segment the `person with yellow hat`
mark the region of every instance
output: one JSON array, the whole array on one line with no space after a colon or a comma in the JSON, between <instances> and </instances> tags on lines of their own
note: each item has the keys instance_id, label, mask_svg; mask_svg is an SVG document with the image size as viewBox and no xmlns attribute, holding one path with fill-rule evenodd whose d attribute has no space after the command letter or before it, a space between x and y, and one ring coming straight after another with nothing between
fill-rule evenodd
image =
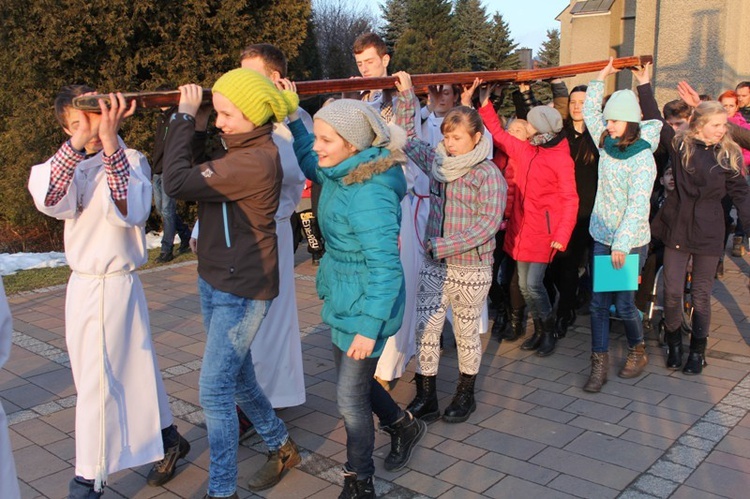
<instances>
[{"instance_id":1,"label":"person with yellow hat","mask_svg":"<svg viewBox=\"0 0 750 499\"><path fill-rule=\"evenodd\" d=\"M264 76L252 70L238 68L223 74L213 86L213 106L217 114L216 126L222 130L222 142L227 152L219 158L194 166L191 144L200 107L202 88L192 84L180 87L181 96L178 110L172 117L165 145L164 174L165 191L174 198L197 201L201 230L198 246L198 285L207 337L199 383L199 400L205 415L210 453L208 498L237 497L237 462L238 428L235 401L250 418L269 449L268 460L249 480L248 487L254 492L270 488L279 482L284 472L298 464L302 458L283 421L277 417L269 401L257 383L250 347L272 301L279 294L278 255L274 216L278 207L283 175L278 150L272 139L273 122L281 121L298 106L297 94L279 90Z\"/></svg>"}]
</instances>

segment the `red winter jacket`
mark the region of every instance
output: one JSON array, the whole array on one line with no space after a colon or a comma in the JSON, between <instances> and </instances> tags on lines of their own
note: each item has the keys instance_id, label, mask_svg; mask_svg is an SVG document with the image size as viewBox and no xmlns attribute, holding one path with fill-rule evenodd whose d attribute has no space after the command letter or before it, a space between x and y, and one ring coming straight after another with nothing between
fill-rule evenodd
<instances>
[{"instance_id":1,"label":"red winter jacket","mask_svg":"<svg viewBox=\"0 0 750 499\"><path fill-rule=\"evenodd\" d=\"M494 144L508 156L514 167L515 194L510 208L505 211L510 213L503 250L517 261L549 263L556 252L551 248L551 241L557 241L563 245L562 252L566 249L576 221L578 206L574 166L566 138L549 147L534 146L527 142L516 139L505 131L492 105L488 103L478 110L485 125L492 135Z\"/></svg>"}]
</instances>

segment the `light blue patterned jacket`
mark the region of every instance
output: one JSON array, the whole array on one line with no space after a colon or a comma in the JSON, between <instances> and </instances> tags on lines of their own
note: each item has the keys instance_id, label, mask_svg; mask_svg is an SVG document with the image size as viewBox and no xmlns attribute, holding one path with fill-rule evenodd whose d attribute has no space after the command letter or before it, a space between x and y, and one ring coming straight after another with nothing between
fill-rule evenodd
<instances>
[{"instance_id":1,"label":"light blue patterned jacket","mask_svg":"<svg viewBox=\"0 0 750 499\"><path fill-rule=\"evenodd\" d=\"M656 174L656 169L653 154L659 143L662 122L657 120L641 121L641 138L649 143L650 149L645 149L626 159L617 159L608 154L604 148L600 148L599 173L597 192L589 229L590 233L594 240L611 247L612 251L619 251L627 254L634 248L648 244L651 239L649 220L650 200ZM604 81L592 80L589 84L583 109L584 121L594 141L598 142L607 127L602 112L602 104L604 89Z\"/></svg>"}]
</instances>

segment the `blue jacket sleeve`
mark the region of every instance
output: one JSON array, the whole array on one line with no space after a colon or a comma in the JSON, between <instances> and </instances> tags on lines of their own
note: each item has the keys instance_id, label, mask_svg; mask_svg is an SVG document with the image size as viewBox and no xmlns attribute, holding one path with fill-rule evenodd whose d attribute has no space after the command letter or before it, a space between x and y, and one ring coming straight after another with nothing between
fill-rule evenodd
<instances>
[{"instance_id":1,"label":"blue jacket sleeve","mask_svg":"<svg viewBox=\"0 0 750 499\"><path fill-rule=\"evenodd\" d=\"M299 166L306 178L321 185L322 181L318 164L318 158L316 153L312 149L314 141L314 135L308 131L301 119L289 122L288 126L293 135L294 141L293 148L298 161Z\"/></svg>"}]
</instances>

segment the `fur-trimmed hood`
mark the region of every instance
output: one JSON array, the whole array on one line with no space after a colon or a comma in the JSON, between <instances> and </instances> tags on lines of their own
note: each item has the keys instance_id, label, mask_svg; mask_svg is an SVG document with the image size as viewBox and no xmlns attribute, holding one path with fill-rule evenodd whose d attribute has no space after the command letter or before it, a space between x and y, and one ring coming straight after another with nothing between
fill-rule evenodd
<instances>
[{"instance_id":1,"label":"fur-trimmed hood","mask_svg":"<svg viewBox=\"0 0 750 499\"><path fill-rule=\"evenodd\" d=\"M390 188L401 198L406 195L407 187L401 164L406 161L405 154L399 149L392 151L385 148L373 147L360 152L335 167L322 169L323 174L332 179L339 179L342 185L362 184L368 181L373 181Z\"/></svg>"},{"instance_id":2,"label":"fur-trimmed hood","mask_svg":"<svg viewBox=\"0 0 750 499\"><path fill-rule=\"evenodd\" d=\"M401 162L392 155L378 157L378 158L372 161L361 164L348 173L341 181L346 185L365 182L373 177L373 176L384 173L394 166L400 166Z\"/></svg>"}]
</instances>

